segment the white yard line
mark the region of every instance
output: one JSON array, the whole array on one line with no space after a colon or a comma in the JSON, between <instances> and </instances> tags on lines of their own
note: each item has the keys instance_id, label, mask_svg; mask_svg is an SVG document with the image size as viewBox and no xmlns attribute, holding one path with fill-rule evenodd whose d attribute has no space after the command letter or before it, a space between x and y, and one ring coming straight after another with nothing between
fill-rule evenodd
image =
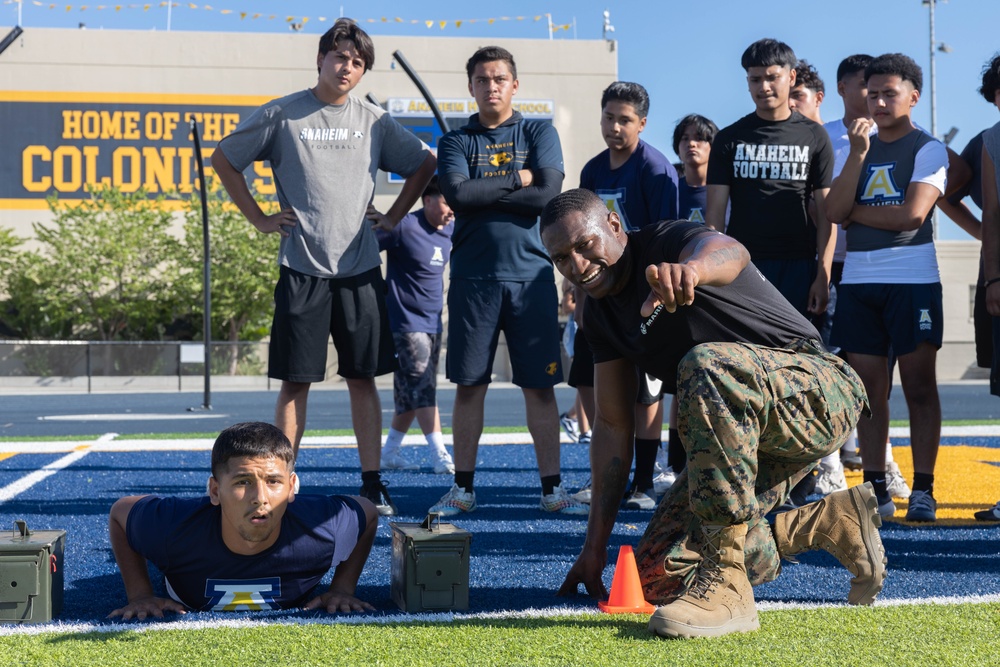
<instances>
[{"instance_id":1,"label":"white yard line","mask_svg":"<svg viewBox=\"0 0 1000 667\"><path fill-rule=\"evenodd\" d=\"M146 632L227 628L252 628L279 625L326 625L349 624L354 625L436 623L451 623L461 620L494 619L498 620L509 619L590 616L601 613L595 608L588 609L553 607L509 612L460 613L456 612L372 615L341 614L303 618L269 615L261 618L199 619L198 613L191 613L169 621L158 621L152 624L136 622L92 623L61 623L57 621L48 624L0 625L0 636L53 634L116 633L127 631ZM979 604L1000 602L1000 594L963 597L959 596L881 600L875 602L875 607L894 607L898 606ZM756 608L763 612L783 610L833 608L852 608L846 603L789 603L777 601L759 601Z\"/></svg>"},{"instance_id":2,"label":"white yard line","mask_svg":"<svg viewBox=\"0 0 1000 667\"><path fill-rule=\"evenodd\" d=\"M16 497L36 484L64 469L86 456L91 451L94 445L86 444L79 444L74 446L72 452L53 462L0 489L0 503L6 502ZM114 433L107 433L96 440L95 445L112 440L118 435Z\"/></svg>"}]
</instances>

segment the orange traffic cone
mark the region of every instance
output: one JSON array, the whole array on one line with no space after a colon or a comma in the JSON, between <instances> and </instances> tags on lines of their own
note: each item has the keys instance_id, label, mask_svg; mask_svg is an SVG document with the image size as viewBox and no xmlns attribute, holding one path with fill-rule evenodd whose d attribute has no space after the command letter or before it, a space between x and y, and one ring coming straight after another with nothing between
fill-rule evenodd
<instances>
[{"instance_id":1,"label":"orange traffic cone","mask_svg":"<svg viewBox=\"0 0 1000 667\"><path fill-rule=\"evenodd\" d=\"M631 545L621 545L616 566L609 599L598 604L599 609L607 613L651 613L655 611L655 607L644 599L640 582L634 553Z\"/></svg>"}]
</instances>

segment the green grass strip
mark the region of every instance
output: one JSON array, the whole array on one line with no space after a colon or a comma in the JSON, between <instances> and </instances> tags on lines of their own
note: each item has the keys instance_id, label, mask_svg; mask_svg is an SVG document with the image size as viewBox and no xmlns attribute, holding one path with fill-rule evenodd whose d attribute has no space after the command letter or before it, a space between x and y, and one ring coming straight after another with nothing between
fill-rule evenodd
<instances>
[{"instance_id":1,"label":"green grass strip","mask_svg":"<svg viewBox=\"0 0 1000 667\"><path fill-rule=\"evenodd\" d=\"M867 608L830 608L762 612L760 632L699 640L663 640L648 634L645 615L598 615L534 618L460 620L451 623L419 622L404 624L271 625L251 628L17 636L3 637L1 663L113 667L117 665L359 665L364 667L422 665L532 666L681 665L687 667L808 665L812 667L859 665L990 667L997 665L1000 652L1000 603L951 605L913 605Z\"/></svg>"}]
</instances>

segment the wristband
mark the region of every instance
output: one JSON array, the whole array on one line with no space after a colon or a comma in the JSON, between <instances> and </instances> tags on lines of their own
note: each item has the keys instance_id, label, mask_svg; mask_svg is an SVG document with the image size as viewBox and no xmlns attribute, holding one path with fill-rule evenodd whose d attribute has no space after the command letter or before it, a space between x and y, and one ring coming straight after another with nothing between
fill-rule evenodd
<instances>
[{"instance_id":1,"label":"wristband","mask_svg":"<svg viewBox=\"0 0 1000 667\"><path fill-rule=\"evenodd\" d=\"M996 283L1000 282L1000 277L996 277L988 280L985 280L983 284L984 288Z\"/></svg>"}]
</instances>

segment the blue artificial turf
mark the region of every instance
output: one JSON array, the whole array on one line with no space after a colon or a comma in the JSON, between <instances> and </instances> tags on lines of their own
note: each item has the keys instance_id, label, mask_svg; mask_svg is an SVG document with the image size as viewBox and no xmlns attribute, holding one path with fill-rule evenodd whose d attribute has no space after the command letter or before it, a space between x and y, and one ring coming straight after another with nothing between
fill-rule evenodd
<instances>
[{"instance_id":1,"label":"blue artificial turf","mask_svg":"<svg viewBox=\"0 0 1000 667\"><path fill-rule=\"evenodd\" d=\"M204 492L210 457L209 451L96 452L0 505L0 525L24 518L34 528L67 530L66 583L62 622L96 622L125 602L124 592L108 542L107 513L115 499L130 494L196 495ZM540 487L531 445L480 446L476 482L479 510L451 521L471 532L470 613L548 607L593 608L595 602L582 595L567 600L554 595L582 545L587 517L551 516L538 510ZM889 560L889 575L880 599L919 599L936 596L1000 595L1000 530L995 524L972 527L913 527L887 523L881 532ZM845 601L851 575L825 552L811 552L799 556L799 563L786 564L779 579L755 589L756 599L823 603ZM360 482L357 453L353 448L303 448L298 465L303 493L357 493ZM453 482L450 476L435 475L426 468L418 472L385 471L390 491L402 514L391 520L418 521ZM389 591L391 532L386 518L381 520L374 550L359 583L358 596L377 606L377 614L398 613ZM623 510L611 540L605 582L610 586L619 545L636 545L651 513ZM0 461L0 488L62 456L46 454L21 454ZM586 480L590 470L586 446L563 445L563 483L573 490ZM998 438L962 438L962 443L993 447L1000 446ZM405 447L406 455L419 462L426 454L426 447Z\"/></svg>"}]
</instances>

